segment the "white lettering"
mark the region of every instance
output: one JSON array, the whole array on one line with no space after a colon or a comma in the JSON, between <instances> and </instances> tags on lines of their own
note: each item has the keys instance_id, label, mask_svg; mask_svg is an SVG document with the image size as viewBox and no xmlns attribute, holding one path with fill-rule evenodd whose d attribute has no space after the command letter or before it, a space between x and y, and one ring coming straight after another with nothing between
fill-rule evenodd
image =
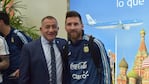
<instances>
[{"instance_id":1,"label":"white lettering","mask_svg":"<svg viewBox=\"0 0 149 84\"><path fill-rule=\"evenodd\" d=\"M139 5L144 5L144 0L139 0Z\"/></svg>"},{"instance_id":2,"label":"white lettering","mask_svg":"<svg viewBox=\"0 0 149 84\"><path fill-rule=\"evenodd\" d=\"M116 0L116 7L118 8L123 7L126 5L124 4L128 4L126 6L127 6L131 8L135 7L136 6L140 6L144 5L144 2L146 1L142 0L126 0L128 1L122 0Z\"/></svg>"},{"instance_id":3,"label":"white lettering","mask_svg":"<svg viewBox=\"0 0 149 84\"><path fill-rule=\"evenodd\" d=\"M144 0L128 0L127 3L127 7L128 5L131 9L133 6L139 6L144 5Z\"/></svg>"},{"instance_id":4,"label":"white lettering","mask_svg":"<svg viewBox=\"0 0 149 84\"><path fill-rule=\"evenodd\" d=\"M124 7L124 1L121 1L117 0L117 8L120 7Z\"/></svg>"},{"instance_id":5,"label":"white lettering","mask_svg":"<svg viewBox=\"0 0 149 84\"><path fill-rule=\"evenodd\" d=\"M71 63L70 65L70 69L72 70L76 70L85 69L87 68L87 61L83 62L79 62L78 64Z\"/></svg>"},{"instance_id":6,"label":"white lettering","mask_svg":"<svg viewBox=\"0 0 149 84\"><path fill-rule=\"evenodd\" d=\"M88 71L84 72L86 71L83 71L83 74L77 75L79 74L72 74L72 78L77 80L84 79L85 79L89 76Z\"/></svg>"}]
</instances>

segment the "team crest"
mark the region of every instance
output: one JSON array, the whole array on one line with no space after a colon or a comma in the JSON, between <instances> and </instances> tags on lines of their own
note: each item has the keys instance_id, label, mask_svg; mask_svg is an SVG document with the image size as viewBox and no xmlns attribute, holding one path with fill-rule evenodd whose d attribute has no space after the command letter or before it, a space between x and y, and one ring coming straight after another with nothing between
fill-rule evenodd
<instances>
[{"instance_id":1,"label":"team crest","mask_svg":"<svg viewBox=\"0 0 149 84\"><path fill-rule=\"evenodd\" d=\"M12 37L11 39L11 43L14 43L14 38Z\"/></svg>"},{"instance_id":2,"label":"team crest","mask_svg":"<svg viewBox=\"0 0 149 84\"><path fill-rule=\"evenodd\" d=\"M83 49L85 53L88 53L89 52L89 48L88 45L84 45L84 49Z\"/></svg>"}]
</instances>

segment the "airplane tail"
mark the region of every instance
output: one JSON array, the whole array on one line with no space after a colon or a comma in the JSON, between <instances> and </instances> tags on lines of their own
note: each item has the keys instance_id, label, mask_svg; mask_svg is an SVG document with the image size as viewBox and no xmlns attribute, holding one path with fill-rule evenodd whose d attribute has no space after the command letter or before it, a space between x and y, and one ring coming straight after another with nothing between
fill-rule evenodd
<instances>
[{"instance_id":1,"label":"airplane tail","mask_svg":"<svg viewBox=\"0 0 149 84\"><path fill-rule=\"evenodd\" d=\"M86 14L86 18L88 22L89 25L93 25L97 23L96 22L89 14Z\"/></svg>"}]
</instances>

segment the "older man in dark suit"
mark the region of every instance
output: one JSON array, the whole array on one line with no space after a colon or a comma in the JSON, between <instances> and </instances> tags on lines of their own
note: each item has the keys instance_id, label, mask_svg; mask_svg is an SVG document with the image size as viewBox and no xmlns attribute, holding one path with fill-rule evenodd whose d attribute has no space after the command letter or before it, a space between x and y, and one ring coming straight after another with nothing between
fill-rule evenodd
<instances>
[{"instance_id":1,"label":"older man in dark suit","mask_svg":"<svg viewBox=\"0 0 149 84\"><path fill-rule=\"evenodd\" d=\"M40 38L28 44L24 45L22 51L21 55L20 74L20 84L69 84L69 73L68 69L69 70L67 62L67 58L66 56L67 54L64 49L65 49L66 46L65 46L67 42L65 40L60 38L56 38L57 34L59 29L57 21L53 16L47 16L42 19L41 24L40 30L42 35ZM67 79L68 81L66 81Z\"/></svg>"}]
</instances>

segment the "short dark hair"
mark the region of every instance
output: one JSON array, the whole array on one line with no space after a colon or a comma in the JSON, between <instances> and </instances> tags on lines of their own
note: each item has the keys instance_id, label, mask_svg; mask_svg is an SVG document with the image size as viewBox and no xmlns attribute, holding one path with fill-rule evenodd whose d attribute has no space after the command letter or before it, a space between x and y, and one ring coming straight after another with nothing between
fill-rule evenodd
<instances>
[{"instance_id":1,"label":"short dark hair","mask_svg":"<svg viewBox=\"0 0 149 84\"><path fill-rule=\"evenodd\" d=\"M6 13L2 11L0 11L0 20L3 20L6 25L9 25L10 23L9 19L9 15Z\"/></svg>"},{"instance_id":2,"label":"short dark hair","mask_svg":"<svg viewBox=\"0 0 149 84\"><path fill-rule=\"evenodd\" d=\"M42 22L46 19L55 19L57 23L57 21L56 18L52 16L48 16L44 17L41 21Z\"/></svg>"},{"instance_id":3,"label":"short dark hair","mask_svg":"<svg viewBox=\"0 0 149 84\"><path fill-rule=\"evenodd\" d=\"M80 19L81 24L84 24L82 23L82 18L81 17L81 15L77 11L69 11L66 13L66 18L65 19L66 20L68 17L78 17ZM66 22L66 21L65 21Z\"/></svg>"}]
</instances>

